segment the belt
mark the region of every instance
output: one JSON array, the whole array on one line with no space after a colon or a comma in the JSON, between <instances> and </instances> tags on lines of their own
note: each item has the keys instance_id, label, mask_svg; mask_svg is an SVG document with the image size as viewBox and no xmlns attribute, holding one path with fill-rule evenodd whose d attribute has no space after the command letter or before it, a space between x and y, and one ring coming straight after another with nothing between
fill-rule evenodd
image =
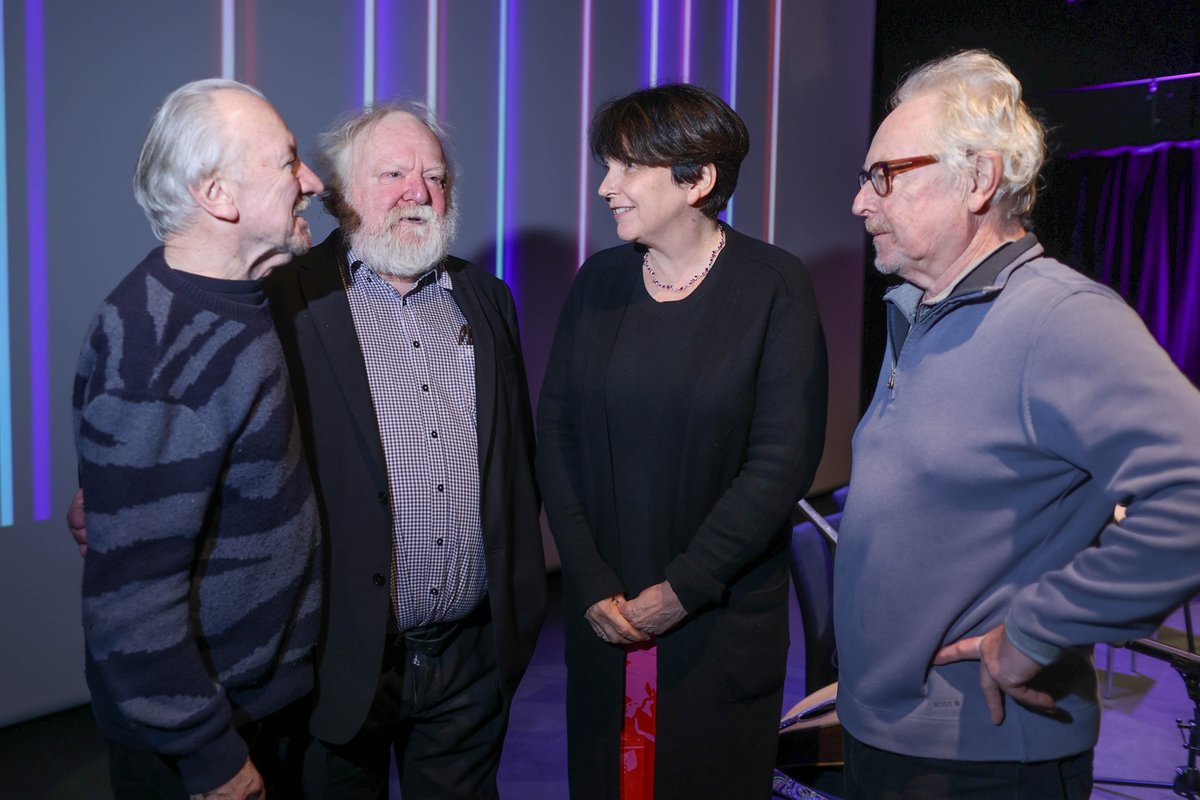
<instances>
[{"instance_id":1,"label":"belt","mask_svg":"<svg viewBox=\"0 0 1200 800\"><path fill-rule=\"evenodd\" d=\"M485 623L490 619L490 606L486 595L467 616L457 620L429 624L398 632L394 644L412 652L434 657L443 653L446 649L464 629Z\"/></svg>"},{"instance_id":2,"label":"belt","mask_svg":"<svg viewBox=\"0 0 1200 800\"><path fill-rule=\"evenodd\" d=\"M464 619L450 622L436 623L407 630L401 633L397 643L402 643L405 649L428 656L438 656L451 644L464 627Z\"/></svg>"}]
</instances>

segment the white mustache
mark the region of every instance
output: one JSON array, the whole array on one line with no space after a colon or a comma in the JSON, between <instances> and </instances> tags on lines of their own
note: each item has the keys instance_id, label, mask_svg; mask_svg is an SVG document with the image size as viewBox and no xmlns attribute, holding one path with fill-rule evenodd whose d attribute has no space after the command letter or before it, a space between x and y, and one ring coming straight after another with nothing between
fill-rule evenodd
<instances>
[{"instance_id":1,"label":"white mustache","mask_svg":"<svg viewBox=\"0 0 1200 800\"><path fill-rule=\"evenodd\" d=\"M872 236L884 233L891 233L890 228L876 220L868 219L864 221L864 226L867 233Z\"/></svg>"},{"instance_id":2,"label":"white mustache","mask_svg":"<svg viewBox=\"0 0 1200 800\"><path fill-rule=\"evenodd\" d=\"M386 222L388 227L393 227L403 221L410 220L414 220L426 222L432 222L438 220L438 215L431 206L419 205L401 208L395 208L389 211Z\"/></svg>"},{"instance_id":3,"label":"white mustache","mask_svg":"<svg viewBox=\"0 0 1200 800\"><path fill-rule=\"evenodd\" d=\"M304 212L309 206L311 200L311 196L303 195L297 202L294 207L294 211L293 212L294 216L298 216Z\"/></svg>"}]
</instances>

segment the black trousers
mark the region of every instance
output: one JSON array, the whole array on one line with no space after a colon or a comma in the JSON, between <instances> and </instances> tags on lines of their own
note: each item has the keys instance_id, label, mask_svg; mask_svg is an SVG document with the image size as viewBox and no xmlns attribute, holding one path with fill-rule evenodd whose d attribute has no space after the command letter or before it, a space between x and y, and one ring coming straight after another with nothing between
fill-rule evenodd
<instances>
[{"instance_id":1,"label":"black trousers","mask_svg":"<svg viewBox=\"0 0 1200 800\"><path fill-rule=\"evenodd\" d=\"M304 756L309 742L308 725L310 700L306 697L262 719L239 727L238 731L249 747L249 757L262 777L269 797L273 800L299 797L301 793L300 778ZM107 739L109 775L115 800L186 800L189 796L183 785L175 760L152 751L139 749Z\"/></svg>"},{"instance_id":2,"label":"black trousers","mask_svg":"<svg viewBox=\"0 0 1200 800\"><path fill-rule=\"evenodd\" d=\"M1092 750L1062 759L1039 762L989 762L934 759L906 756L875 748L858 741L847 732L844 736L845 762L845 800L957 800L964 797L973 800L1089 800L1092 788Z\"/></svg>"},{"instance_id":3,"label":"black trousers","mask_svg":"<svg viewBox=\"0 0 1200 800\"><path fill-rule=\"evenodd\" d=\"M417 648L401 634L390 632L375 698L362 729L350 742L340 746L314 739L306 757L304 771L305 796L311 800L387 800L390 754L395 754L403 800L476 800L499 797L496 781L510 704L500 688L492 622L484 614L482 619L467 619L448 641L425 640Z\"/></svg>"}]
</instances>

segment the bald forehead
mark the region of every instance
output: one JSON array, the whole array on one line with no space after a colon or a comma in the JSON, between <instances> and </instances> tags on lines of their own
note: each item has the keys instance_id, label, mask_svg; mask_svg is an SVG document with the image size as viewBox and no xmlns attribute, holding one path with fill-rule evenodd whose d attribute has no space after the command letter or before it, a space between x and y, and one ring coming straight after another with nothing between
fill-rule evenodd
<instances>
[{"instance_id":1,"label":"bald forehead","mask_svg":"<svg viewBox=\"0 0 1200 800\"><path fill-rule=\"evenodd\" d=\"M240 121L249 119L260 120L266 118L281 119L273 107L262 98L249 92L232 89L220 89L211 94L214 110L223 117L224 121L236 127Z\"/></svg>"},{"instance_id":2,"label":"bald forehead","mask_svg":"<svg viewBox=\"0 0 1200 800\"><path fill-rule=\"evenodd\" d=\"M934 142L936 126L943 100L937 93L924 93L904 101L887 116L874 137L868 158L869 162L905 157L926 152Z\"/></svg>"}]
</instances>

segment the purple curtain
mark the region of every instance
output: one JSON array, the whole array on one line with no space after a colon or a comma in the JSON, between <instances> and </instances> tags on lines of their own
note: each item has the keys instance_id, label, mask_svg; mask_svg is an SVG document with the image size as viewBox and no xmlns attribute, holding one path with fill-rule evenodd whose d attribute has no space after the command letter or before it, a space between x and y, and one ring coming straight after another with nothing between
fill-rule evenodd
<instances>
[{"instance_id":1,"label":"purple curtain","mask_svg":"<svg viewBox=\"0 0 1200 800\"><path fill-rule=\"evenodd\" d=\"M1191 381L1200 387L1200 217L1200 140L1077 153L1050 163L1045 172L1045 185L1035 213L1035 231L1050 254L1117 290L1139 312L1149 329Z\"/></svg>"}]
</instances>

